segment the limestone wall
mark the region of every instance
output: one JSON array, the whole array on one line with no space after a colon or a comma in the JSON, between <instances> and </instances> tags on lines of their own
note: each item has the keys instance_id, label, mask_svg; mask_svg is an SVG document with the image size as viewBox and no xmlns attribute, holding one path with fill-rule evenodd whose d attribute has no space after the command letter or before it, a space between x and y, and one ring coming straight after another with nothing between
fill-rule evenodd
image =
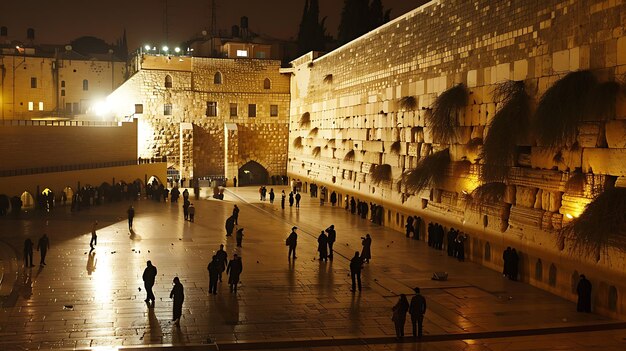
<instances>
[{"instance_id":1,"label":"limestone wall","mask_svg":"<svg viewBox=\"0 0 626 351\"><path fill-rule=\"evenodd\" d=\"M618 100L616 120L608 121L590 118L579 124L575 147L550 150L530 140L518 145L518 158L509 173L504 203L475 206L465 200L479 184L478 175L481 168L481 147L469 141L485 139L488 125L499 106L492 96L496 86L507 80L523 80L535 104L546 90L567 73L578 70L590 70L601 82L619 78L626 72L626 5L618 1L488 1L441 0L431 2L322 57L307 55L293 62L290 121L288 173L294 178L321 183L336 191L383 204L387 210L384 224L402 230L406 215L418 215L467 231L470 237L468 248L472 259L500 270L502 249L508 245L517 247L523 254L522 275L525 281L572 299L572 278L583 272L600 288L595 291L596 309L617 316L626 312L626 301L620 297L626 288L623 282L626 261L622 253L611 249L595 257L582 257L560 249L555 240L557 230L581 213L592 198L592 188L624 175L624 121L626 117L623 101ZM456 140L450 144L435 140L425 120L436 97L461 82L470 90L468 104L456 121ZM441 184L415 194L398 185L403 172L414 168L420 160L436 151L449 149L451 162L467 166L459 172L451 166ZM391 165L393 180L374 185L371 180L372 165ZM586 174L586 187L579 192L567 191L566 184L577 169ZM399 101L413 96L416 107L408 108ZM310 124L300 122L305 115L310 115ZM616 289L618 298L612 299Z\"/></svg>"}]
</instances>

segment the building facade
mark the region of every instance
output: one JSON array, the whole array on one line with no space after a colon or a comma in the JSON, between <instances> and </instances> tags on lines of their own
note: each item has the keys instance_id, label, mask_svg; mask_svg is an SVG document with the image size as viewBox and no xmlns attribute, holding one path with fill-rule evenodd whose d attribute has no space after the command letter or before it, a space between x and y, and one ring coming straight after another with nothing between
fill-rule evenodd
<instances>
[{"instance_id":1,"label":"building facade","mask_svg":"<svg viewBox=\"0 0 626 351\"><path fill-rule=\"evenodd\" d=\"M508 245L519 250L521 280L574 300L579 275L583 273L594 282L594 308L611 316L623 316L626 311L625 257L621 250L610 246L587 255L575 250L576 242L558 240L560 230L577 219L595 198L595 190L624 186L626 111L619 81L626 71L626 5L617 1L485 1L434 0L323 56L311 53L292 62L290 133L288 174L307 183L314 182L345 195L384 206L384 224L403 231L407 216L421 216L427 222L436 222L467 232L466 256L494 270L502 270L502 252ZM476 188L486 189L484 154L495 150L483 148L491 129L505 140L509 137L491 123L508 101L495 93L502 87L516 86L529 95L531 115L536 116L551 105L541 99L551 87L552 95L570 84L584 90L587 85L571 82L580 78L613 88L613 100L608 99L609 110L603 117L591 111L563 126L571 139L557 146L541 140L541 131L513 141L513 152L499 181L501 193L490 200L480 199ZM443 119L441 109L461 105ZM560 106L543 114L549 117L559 113ZM421 176L428 186L410 183ZM576 97L561 104L576 105ZM441 129L441 122L451 127Z\"/></svg>"},{"instance_id":2,"label":"building facade","mask_svg":"<svg viewBox=\"0 0 626 351\"><path fill-rule=\"evenodd\" d=\"M138 69L131 77L108 97L107 101L117 118L136 117L139 121L139 157L167 157L170 168L177 170L181 178L224 176L231 180L237 175L244 185L246 181L255 183L268 181L268 177L286 175L289 105L289 75L280 74L280 61L244 58L232 59L152 55L143 53L135 61Z\"/></svg>"}]
</instances>

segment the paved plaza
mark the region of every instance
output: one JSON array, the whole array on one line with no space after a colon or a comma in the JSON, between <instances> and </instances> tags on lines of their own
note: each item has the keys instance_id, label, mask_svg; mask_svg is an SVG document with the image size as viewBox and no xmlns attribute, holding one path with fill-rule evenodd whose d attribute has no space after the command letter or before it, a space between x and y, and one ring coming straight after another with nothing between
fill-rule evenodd
<instances>
[{"instance_id":1,"label":"paved plaza","mask_svg":"<svg viewBox=\"0 0 626 351\"><path fill-rule=\"evenodd\" d=\"M257 187L227 189L225 201L210 199L192 200L197 209L195 223L183 221L181 205L143 200L134 203L136 214L133 233L129 233L126 218L127 202L108 204L77 212L61 207L46 215L27 213L21 219L3 218L0 222L3 279L0 288L3 306L0 316L0 350L51 349L83 349L104 346L169 345L184 346L215 343L222 349L360 350L590 350L624 350L624 324L595 314L578 314L573 303L525 284L504 279L501 274L470 262L460 262L430 248L423 242L405 238L403 234L373 224L336 207L321 205L304 193L301 208L280 209L280 187L274 187L278 199L272 204L259 201ZM414 286L420 286L429 306L424 323L425 335L422 343L395 343L391 309L401 293L411 294ZM234 252L243 256L242 282L237 293L230 293L225 279L217 295L208 295L207 263L222 242L231 258ZM362 293L350 293L349 260L360 247L360 237L369 232L373 239L371 263L364 266ZM22 243L27 236L36 241L44 231L50 236L51 246L45 267L23 268L21 257ZM332 223L337 231L334 262L316 261L317 234ZM179 276L185 288L185 299L180 327L171 324L172 304L169 294L174 276ZM158 270L155 288L156 302L154 309L146 307L141 277L147 260L151 260ZM225 237L224 223L235 203L241 208L239 223L244 229L243 248L236 248L234 237ZM297 260L288 261L285 240L293 225L299 226ZM90 228L95 220L99 221L97 246L93 253L89 253ZM447 271L451 277L446 282L431 281L432 271ZM405 329L410 335L410 320ZM35 264L40 256L35 251Z\"/></svg>"}]
</instances>

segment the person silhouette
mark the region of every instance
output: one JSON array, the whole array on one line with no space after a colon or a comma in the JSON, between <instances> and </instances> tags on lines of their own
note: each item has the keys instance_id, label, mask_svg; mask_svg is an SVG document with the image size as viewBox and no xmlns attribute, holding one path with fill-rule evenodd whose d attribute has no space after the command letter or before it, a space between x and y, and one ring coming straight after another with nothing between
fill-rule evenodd
<instances>
[{"instance_id":1,"label":"person silhouette","mask_svg":"<svg viewBox=\"0 0 626 351\"><path fill-rule=\"evenodd\" d=\"M411 316L413 337L421 338L422 334L424 314L426 313L426 301L424 297L420 293L420 287L413 288L416 294L411 300L409 308L409 312Z\"/></svg>"},{"instance_id":2,"label":"person silhouette","mask_svg":"<svg viewBox=\"0 0 626 351\"><path fill-rule=\"evenodd\" d=\"M152 289L155 283L155 279L157 274L157 267L153 266L150 260L146 261L147 266L144 271L142 277L147 296L144 301L149 304L151 300L153 308L155 301L155 297Z\"/></svg>"},{"instance_id":3,"label":"person silhouette","mask_svg":"<svg viewBox=\"0 0 626 351\"><path fill-rule=\"evenodd\" d=\"M215 254L209 264L208 263L207 269L209 273L209 294L217 295L217 285L219 277L220 271L220 262ZM222 266L223 268L223 263Z\"/></svg>"},{"instance_id":4,"label":"person silhouette","mask_svg":"<svg viewBox=\"0 0 626 351\"><path fill-rule=\"evenodd\" d=\"M23 250L24 254L24 267L34 267L33 262L33 248L34 244L30 238L26 238L24 242L24 246Z\"/></svg>"},{"instance_id":5,"label":"person silhouette","mask_svg":"<svg viewBox=\"0 0 626 351\"><path fill-rule=\"evenodd\" d=\"M360 256L358 251L356 251L353 257L350 262L350 272L352 283L352 287L351 291L354 292L356 291L356 282L358 282L358 290L361 291L361 271L363 266L363 262Z\"/></svg>"},{"instance_id":6,"label":"person silhouette","mask_svg":"<svg viewBox=\"0 0 626 351\"><path fill-rule=\"evenodd\" d=\"M230 292L236 292L242 270L243 270L241 258L236 254L234 254L232 259L229 263L226 271L229 276L229 282Z\"/></svg>"},{"instance_id":7,"label":"person silhouette","mask_svg":"<svg viewBox=\"0 0 626 351\"><path fill-rule=\"evenodd\" d=\"M47 253L48 250L50 246L49 238L45 232L42 237L39 239L37 247L37 251L40 251L41 256L40 261L40 266L42 266L46 265L45 260Z\"/></svg>"},{"instance_id":8,"label":"person silhouette","mask_svg":"<svg viewBox=\"0 0 626 351\"><path fill-rule=\"evenodd\" d=\"M172 321L178 326L180 322L180 319L182 315L182 307L184 300L184 288L180 281L178 277L173 278L173 288L170 293L170 296L173 300L173 317Z\"/></svg>"}]
</instances>

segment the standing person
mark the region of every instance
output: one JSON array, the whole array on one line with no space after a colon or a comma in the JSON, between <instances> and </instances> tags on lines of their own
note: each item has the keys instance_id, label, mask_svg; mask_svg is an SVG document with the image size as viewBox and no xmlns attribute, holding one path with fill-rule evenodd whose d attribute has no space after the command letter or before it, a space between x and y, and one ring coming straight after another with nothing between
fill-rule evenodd
<instances>
[{"instance_id":1,"label":"standing person","mask_svg":"<svg viewBox=\"0 0 626 351\"><path fill-rule=\"evenodd\" d=\"M262 186L262 201L265 201L266 199L267 190L265 186Z\"/></svg>"},{"instance_id":2,"label":"standing person","mask_svg":"<svg viewBox=\"0 0 626 351\"><path fill-rule=\"evenodd\" d=\"M354 256L350 262L350 272L352 284L351 292L356 292L356 288L355 279L358 283L358 291L360 292L362 287L361 284L361 271L363 267L363 262L360 256L358 251L356 251Z\"/></svg>"},{"instance_id":3,"label":"standing person","mask_svg":"<svg viewBox=\"0 0 626 351\"><path fill-rule=\"evenodd\" d=\"M582 312L591 313L591 299L592 285L590 281L586 279L585 275L582 274L578 283L577 288L578 301L577 304L577 311Z\"/></svg>"},{"instance_id":4,"label":"standing person","mask_svg":"<svg viewBox=\"0 0 626 351\"><path fill-rule=\"evenodd\" d=\"M226 251L224 249L224 245L220 243L220 247L218 251L216 251L215 256L217 258L218 262L219 272L218 277L220 282L222 282L222 274L223 272L226 268L228 261L228 255Z\"/></svg>"},{"instance_id":5,"label":"standing person","mask_svg":"<svg viewBox=\"0 0 626 351\"><path fill-rule=\"evenodd\" d=\"M231 216L225 221L226 236L231 236L235 226L235 218L232 216Z\"/></svg>"},{"instance_id":6,"label":"standing person","mask_svg":"<svg viewBox=\"0 0 626 351\"><path fill-rule=\"evenodd\" d=\"M336 240L336 232L334 228L334 225L331 225L330 227L326 229L326 230L328 237L329 258L332 262L333 258L333 247L334 243Z\"/></svg>"},{"instance_id":7,"label":"standing person","mask_svg":"<svg viewBox=\"0 0 626 351\"><path fill-rule=\"evenodd\" d=\"M319 260L322 261L327 261L328 257L328 237L324 231L321 231L321 233L318 237L317 242L318 240L318 244Z\"/></svg>"},{"instance_id":8,"label":"standing person","mask_svg":"<svg viewBox=\"0 0 626 351\"><path fill-rule=\"evenodd\" d=\"M173 298L173 320L178 327L182 313L182 307L184 300L184 288L180 281L178 277L173 278L173 288L170 293L170 298Z\"/></svg>"},{"instance_id":9,"label":"standing person","mask_svg":"<svg viewBox=\"0 0 626 351\"><path fill-rule=\"evenodd\" d=\"M49 239L46 233L44 233L42 237L39 239L37 247L37 251L40 251L41 256L40 261L40 266L46 265L45 260L46 255L48 250L50 246Z\"/></svg>"},{"instance_id":10,"label":"standing person","mask_svg":"<svg viewBox=\"0 0 626 351\"><path fill-rule=\"evenodd\" d=\"M236 243L237 247L242 247L242 242L244 234L243 233L244 228L239 228L236 232Z\"/></svg>"},{"instance_id":11,"label":"standing person","mask_svg":"<svg viewBox=\"0 0 626 351\"><path fill-rule=\"evenodd\" d=\"M351 197L350 202L350 210L351 214L355 214L356 210L356 202L354 198L355 197Z\"/></svg>"},{"instance_id":12,"label":"standing person","mask_svg":"<svg viewBox=\"0 0 626 351\"><path fill-rule=\"evenodd\" d=\"M372 240L370 236L370 234L366 234L366 236L362 238L362 244L363 248L361 253L361 257L364 263L369 263L369 262L371 258L371 248Z\"/></svg>"},{"instance_id":13,"label":"standing person","mask_svg":"<svg viewBox=\"0 0 626 351\"><path fill-rule=\"evenodd\" d=\"M189 198L189 193L188 189L185 189L182 194L183 196L183 198L186 202ZM181 184L184 184L184 180L182 180L183 183Z\"/></svg>"},{"instance_id":14,"label":"standing person","mask_svg":"<svg viewBox=\"0 0 626 351\"><path fill-rule=\"evenodd\" d=\"M135 215L135 211L133 206L131 205L127 211L128 218L128 222L129 230L131 230L133 225L133 220Z\"/></svg>"},{"instance_id":15,"label":"standing person","mask_svg":"<svg viewBox=\"0 0 626 351\"><path fill-rule=\"evenodd\" d=\"M273 188L271 188L269 192L269 198L270 204L273 204L275 198L275 194L273 190Z\"/></svg>"},{"instance_id":16,"label":"standing person","mask_svg":"<svg viewBox=\"0 0 626 351\"><path fill-rule=\"evenodd\" d=\"M237 176L233 177L233 181L234 187L237 187L237 177L235 177Z\"/></svg>"},{"instance_id":17,"label":"standing person","mask_svg":"<svg viewBox=\"0 0 626 351\"><path fill-rule=\"evenodd\" d=\"M285 207L285 199L286 197L285 192L286 191L282 190L281 197L281 207L284 211Z\"/></svg>"},{"instance_id":18,"label":"standing person","mask_svg":"<svg viewBox=\"0 0 626 351\"><path fill-rule=\"evenodd\" d=\"M399 299L395 306L393 306L392 311L393 311L392 320L394 322L396 334L396 338L400 338L404 337L404 327L406 319L406 314L409 309L409 303L407 298L405 294L401 294Z\"/></svg>"},{"instance_id":19,"label":"standing person","mask_svg":"<svg viewBox=\"0 0 626 351\"><path fill-rule=\"evenodd\" d=\"M418 240L420 239L420 236L422 221L421 217L416 216L412 217L415 219L413 220L414 226L414 234L413 239Z\"/></svg>"},{"instance_id":20,"label":"standing person","mask_svg":"<svg viewBox=\"0 0 626 351\"><path fill-rule=\"evenodd\" d=\"M298 193L297 192L295 196L296 204L296 208L299 208L300 200L301 200L301 196L299 192Z\"/></svg>"},{"instance_id":21,"label":"standing person","mask_svg":"<svg viewBox=\"0 0 626 351\"><path fill-rule=\"evenodd\" d=\"M234 206L233 210L232 215L234 218L234 222L237 226L238 224L238 217L240 210L237 205L234 205Z\"/></svg>"},{"instance_id":22,"label":"standing person","mask_svg":"<svg viewBox=\"0 0 626 351\"><path fill-rule=\"evenodd\" d=\"M188 220L189 216L189 209L190 203L188 199L184 199L183 206L182 205L184 214L184 220Z\"/></svg>"},{"instance_id":23,"label":"standing person","mask_svg":"<svg viewBox=\"0 0 626 351\"><path fill-rule=\"evenodd\" d=\"M23 250L24 254L24 267L34 267L33 262L33 248L34 244L30 238L26 238L24 242L24 246Z\"/></svg>"},{"instance_id":24,"label":"standing person","mask_svg":"<svg viewBox=\"0 0 626 351\"><path fill-rule=\"evenodd\" d=\"M91 250L93 250L95 245L97 245L97 237L96 230L98 225L98 221L95 221L92 226L91 238L90 242L89 246L90 245Z\"/></svg>"},{"instance_id":25,"label":"standing person","mask_svg":"<svg viewBox=\"0 0 626 351\"><path fill-rule=\"evenodd\" d=\"M226 271L229 276L229 282L230 292L236 292L242 270L243 269L242 264L241 258L236 254L234 254L232 259L229 263Z\"/></svg>"},{"instance_id":26,"label":"standing person","mask_svg":"<svg viewBox=\"0 0 626 351\"><path fill-rule=\"evenodd\" d=\"M297 259L296 258L297 234L296 231L297 227L293 226L290 234L286 240L286 244L289 248L288 255L288 259L292 259L291 258L293 254L293 259Z\"/></svg>"},{"instance_id":27,"label":"standing person","mask_svg":"<svg viewBox=\"0 0 626 351\"><path fill-rule=\"evenodd\" d=\"M294 201L294 196L293 192L290 192L289 195L289 206L292 207L293 207Z\"/></svg>"},{"instance_id":28,"label":"standing person","mask_svg":"<svg viewBox=\"0 0 626 351\"><path fill-rule=\"evenodd\" d=\"M510 277L510 272L511 264L510 260L511 254L511 248L509 245L503 253L503 276L504 276L508 278Z\"/></svg>"},{"instance_id":29,"label":"standing person","mask_svg":"<svg viewBox=\"0 0 626 351\"><path fill-rule=\"evenodd\" d=\"M191 203L190 203L188 208L189 216L189 220L190 222L194 222L195 214L195 206Z\"/></svg>"},{"instance_id":30,"label":"standing person","mask_svg":"<svg viewBox=\"0 0 626 351\"><path fill-rule=\"evenodd\" d=\"M213 294L216 295L217 293L217 285L219 277L220 271L220 263L217 258L215 254L212 258L212 261L208 264L207 269L209 273L209 294Z\"/></svg>"},{"instance_id":31,"label":"standing person","mask_svg":"<svg viewBox=\"0 0 626 351\"><path fill-rule=\"evenodd\" d=\"M152 289L155 283L155 279L157 274L157 267L153 266L150 260L147 260L147 266L143 273L142 278L144 282L144 287L146 291L147 297L144 301L149 304L152 300L152 307L154 307L155 297Z\"/></svg>"},{"instance_id":32,"label":"standing person","mask_svg":"<svg viewBox=\"0 0 626 351\"><path fill-rule=\"evenodd\" d=\"M426 301L424 297L420 293L420 288L416 287L414 290L416 294L412 299L409 308L409 312L411 316L413 337L421 338L422 334L424 314L426 313Z\"/></svg>"},{"instance_id":33,"label":"standing person","mask_svg":"<svg viewBox=\"0 0 626 351\"><path fill-rule=\"evenodd\" d=\"M263 201L263 187L261 187L263 186L259 187L259 191L260 201Z\"/></svg>"},{"instance_id":34,"label":"standing person","mask_svg":"<svg viewBox=\"0 0 626 351\"><path fill-rule=\"evenodd\" d=\"M406 237L409 238L412 231L413 233L414 231L413 222L413 218L412 216L408 216L405 228L406 230Z\"/></svg>"},{"instance_id":35,"label":"standing person","mask_svg":"<svg viewBox=\"0 0 626 351\"><path fill-rule=\"evenodd\" d=\"M510 275L509 279L514 280L512 281L517 281L519 264L519 256L515 248L514 247L511 251L510 258Z\"/></svg>"},{"instance_id":36,"label":"standing person","mask_svg":"<svg viewBox=\"0 0 626 351\"><path fill-rule=\"evenodd\" d=\"M337 201L337 195L335 191L333 191L330 196L330 201L332 206L334 207L336 205Z\"/></svg>"}]
</instances>

